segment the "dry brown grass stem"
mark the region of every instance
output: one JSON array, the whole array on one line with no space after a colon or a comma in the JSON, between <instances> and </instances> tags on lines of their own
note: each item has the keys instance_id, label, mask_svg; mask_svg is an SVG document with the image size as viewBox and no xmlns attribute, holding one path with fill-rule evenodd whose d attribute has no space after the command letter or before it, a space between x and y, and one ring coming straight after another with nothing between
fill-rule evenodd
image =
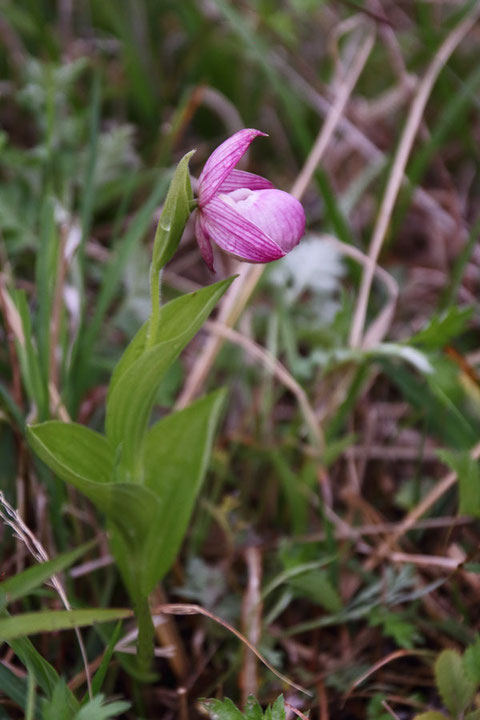
<instances>
[{"instance_id":1,"label":"dry brown grass stem","mask_svg":"<svg viewBox=\"0 0 480 720\"><path fill-rule=\"evenodd\" d=\"M398 525L397 529L378 549L373 558L367 562L366 569L370 570L374 568L382 558L390 554L392 545L396 543L405 534L414 527L418 520L449 490L454 486L457 480L457 472L451 471L445 475L421 501L406 516L402 522ZM472 458L476 460L480 458L480 443L475 445L470 454Z\"/></svg>"},{"instance_id":2,"label":"dry brown grass stem","mask_svg":"<svg viewBox=\"0 0 480 720\"><path fill-rule=\"evenodd\" d=\"M350 343L354 348L362 345L368 302L376 266L390 220L396 199L402 183L407 162L419 127L422 120L426 104L440 72L457 46L472 27L480 15L480 4L476 3L466 16L448 35L435 55L417 89L409 113L399 144L372 236L368 255L370 260L363 274L350 335Z\"/></svg>"},{"instance_id":3,"label":"dry brown grass stem","mask_svg":"<svg viewBox=\"0 0 480 720\"><path fill-rule=\"evenodd\" d=\"M326 119L302 171L293 186L291 192L297 199L301 198L339 122L349 97L370 53L373 44L372 29L368 33L349 69L338 86L336 98L327 114ZM238 277L223 299L218 317L219 324L232 328L242 313L261 277L265 266L237 263ZM223 343L223 338L219 336L208 339L195 364L189 373L185 386L176 404L176 408L183 408L190 404L200 391ZM309 160L315 154L315 164Z\"/></svg>"},{"instance_id":4,"label":"dry brown grass stem","mask_svg":"<svg viewBox=\"0 0 480 720\"><path fill-rule=\"evenodd\" d=\"M201 615L210 619L219 624L235 636L248 647L265 666L278 678L297 690L311 697L311 692L278 671L271 664L242 633L224 620L199 605L186 603L172 603L170 604L161 604L153 610L155 615L171 614L174 615Z\"/></svg>"},{"instance_id":5,"label":"dry brown grass stem","mask_svg":"<svg viewBox=\"0 0 480 720\"><path fill-rule=\"evenodd\" d=\"M279 55L273 53L272 61L311 108L323 117L327 116L331 109L331 103L297 71ZM344 115L339 120L337 131L345 136L348 142L364 159L373 164L384 164L388 161L383 151L358 127ZM413 200L417 206L430 215L434 217L436 221L444 227L446 232L458 232L458 220L439 204L436 198L431 195L421 187L414 187L413 192ZM460 233L463 238L467 236L466 228L460 227ZM405 175L402 181L407 182Z\"/></svg>"},{"instance_id":6,"label":"dry brown grass stem","mask_svg":"<svg viewBox=\"0 0 480 720\"><path fill-rule=\"evenodd\" d=\"M333 534L336 540L341 540L345 539L354 540L363 537L397 533L400 530L402 523L398 523L378 522L380 523L369 524L353 527L346 524L346 528L333 528ZM467 525L473 522L472 518L447 516L438 518L428 518L414 522L410 529L428 530L433 529L452 528L461 525ZM302 536L295 536L295 542L303 542L308 543L325 541L327 534L324 530L320 532L312 533ZM281 542L286 542L284 537Z\"/></svg>"},{"instance_id":7,"label":"dry brown grass stem","mask_svg":"<svg viewBox=\"0 0 480 720\"><path fill-rule=\"evenodd\" d=\"M173 618L167 616L163 616L163 621L155 624L155 633L159 642L163 648L167 648L171 649L171 655L169 655L169 663L175 676L180 683L185 682L188 672L189 664L182 639ZM150 595L149 600L151 607L168 602L164 589L160 584L155 589Z\"/></svg>"},{"instance_id":8,"label":"dry brown grass stem","mask_svg":"<svg viewBox=\"0 0 480 720\"><path fill-rule=\"evenodd\" d=\"M216 336L227 340L243 348L252 357L262 363L296 398L313 442L317 452L322 451L324 447L324 438L315 414L302 387L287 370L273 355L251 339L235 330L216 321L207 321L204 327Z\"/></svg>"},{"instance_id":9,"label":"dry brown grass stem","mask_svg":"<svg viewBox=\"0 0 480 720\"><path fill-rule=\"evenodd\" d=\"M13 530L14 536L23 543L33 558L39 563L47 562L49 558L48 554L42 544L26 524L23 520L19 512L9 504L0 490L0 519ZM91 676L86 651L79 628L74 627L84 665L85 676L90 697L92 697ZM56 575L52 575L51 582L67 611L72 609L62 583Z\"/></svg>"},{"instance_id":10,"label":"dry brown grass stem","mask_svg":"<svg viewBox=\"0 0 480 720\"><path fill-rule=\"evenodd\" d=\"M357 53L349 69L339 83L335 99L310 153L301 171L291 189L291 194L300 199L304 194L332 138L345 109L346 105L366 63L374 44L374 33L371 25L366 36Z\"/></svg>"},{"instance_id":11,"label":"dry brown grass stem","mask_svg":"<svg viewBox=\"0 0 480 720\"><path fill-rule=\"evenodd\" d=\"M262 569L262 556L259 547L251 546L245 550L245 561L248 573L248 581L242 604L242 630L252 645L256 645L260 642L262 630L262 614L261 591ZM258 696L258 664L256 656L249 649L245 648L242 667L239 680L242 694L242 703L245 707L249 695Z\"/></svg>"},{"instance_id":12,"label":"dry brown grass stem","mask_svg":"<svg viewBox=\"0 0 480 720\"><path fill-rule=\"evenodd\" d=\"M454 558L413 553L393 552L389 554L389 559L394 563L406 563L415 565L421 567L433 568L434 567L445 569L452 571L457 569L462 566L462 561Z\"/></svg>"},{"instance_id":13,"label":"dry brown grass stem","mask_svg":"<svg viewBox=\"0 0 480 720\"><path fill-rule=\"evenodd\" d=\"M388 293L388 301L384 306L370 327L365 339L365 348L370 348L377 344L383 339L387 332L394 312L399 293L398 283L389 273L376 264L374 272L383 283ZM342 242L333 236L325 235L324 238L340 253L354 260L366 268L369 263L369 257L357 248Z\"/></svg>"}]
</instances>

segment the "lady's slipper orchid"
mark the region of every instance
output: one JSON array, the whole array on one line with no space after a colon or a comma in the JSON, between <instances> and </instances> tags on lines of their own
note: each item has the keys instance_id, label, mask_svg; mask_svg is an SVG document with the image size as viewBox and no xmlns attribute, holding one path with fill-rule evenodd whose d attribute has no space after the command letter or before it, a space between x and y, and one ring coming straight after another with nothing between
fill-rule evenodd
<instances>
[{"instance_id":1,"label":"lady's slipper orchid","mask_svg":"<svg viewBox=\"0 0 480 720\"><path fill-rule=\"evenodd\" d=\"M277 189L266 178L250 173L234 169L254 139L266 133L253 129L242 129L219 146L208 159L199 178L195 232L202 256L210 270L214 270L211 244L212 240L223 250L239 259L255 263L266 263L282 257L298 244L305 231L305 215L301 203L288 193Z\"/></svg>"}]
</instances>

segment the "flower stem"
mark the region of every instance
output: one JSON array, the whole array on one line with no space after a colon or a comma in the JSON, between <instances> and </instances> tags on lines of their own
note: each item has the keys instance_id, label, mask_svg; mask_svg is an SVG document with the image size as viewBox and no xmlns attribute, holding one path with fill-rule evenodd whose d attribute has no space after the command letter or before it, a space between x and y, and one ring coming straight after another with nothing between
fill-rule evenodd
<instances>
[{"instance_id":1,"label":"flower stem","mask_svg":"<svg viewBox=\"0 0 480 720\"><path fill-rule=\"evenodd\" d=\"M154 627L151 616L148 598L147 596L138 601L135 607L135 611L138 627L137 651L138 665L140 672L149 672L154 655Z\"/></svg>"},{"instance_id":2,"label":"flower stem","mask_svg":"<svg viewBox=\"0 0 480 720\"><path fill-rule=\"evenodd\" d=\"M161 294L161 276L163 270L159 270L154 267L154 263L152 262L150 273L150 284L151 310L145 348L147 350L152 348L155 343L158 329L160 308Z\"/></svg>"}]
</instances>

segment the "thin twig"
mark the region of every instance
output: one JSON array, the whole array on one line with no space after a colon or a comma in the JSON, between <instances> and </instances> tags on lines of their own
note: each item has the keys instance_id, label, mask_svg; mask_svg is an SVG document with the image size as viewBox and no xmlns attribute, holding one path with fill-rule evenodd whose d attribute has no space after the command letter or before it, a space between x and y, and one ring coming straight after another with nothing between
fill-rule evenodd
<instances>
[{"instance_id":1,"label":"thin twig","mask_svg":"<svg viewBox=\"0 0 480 720\"><path fill-rule=\"evenodd\" d=\"M361 346L370 292L377 262L388 227L396 199L401 186L407 162L429 97L436 80L440 72L457 46L472 27L480 14L480 4L475 4L467 15L447 37L435 55L417 89L399 144L372 236L369 251L369 263L363 274L350 335L350 344L354 347Z\"/></svg>"},{"instance_id":2,"label":"thin twig","mask_svg":"<svg viewBox=\"0 0 480 720\"><path fill-rule=\"evenodd\" d=\"M327 147L343 114L349 98L358 80L373 47L374 41L374 33L370 29L359 50L351 67L341 83L339 84L335 100L318 135L313 147L300 173L292 187L291 192L296 198L301 198L308 186L319 163L324 154Z\"/></svg>"},{"instance_id":3,"label":"thin twig","mask_svg":"<svg viewBox=\"0 0 480 720\"><path fill-rule=\"evenodd\" d=\"M284 58L276 53L272 53L271 60L296 91L310 107L323 117L327 116L332 106L329 100L321 95L319 91L314 87L293 67L291 62L286 62ZM387 158L384 152L358 127L344 115L339 120L337 131L345 136L350 144L355 148L360 155L371 163L386 164ZM422 187L414 187L413 192L413 200L419 208L435 218L445 229L446 233L458 232L462 239L468 234L464 226L458 228L458 222L448 211L441 206L437 200ZM403 183L408 185L408 180L404 175Z\"/></svg>"},{"instance_id":4,"label":"thin twig","mask_svg":"<svg viewBox=\"0 0 480 720\"><path fill-rule=\"evenodd\" d=\"M278 380L294 394L297 400L317 451L322 451L325 445L323 435L315 414L302 387L287 370L274 356L254 341L233 329L215 321L206 321L204 327L216 335L229 340L229 341L242 347L253 357L258 360L276 376Z\"/></svg>"},{"instance_id":5,"label":"thin twig","mask_svg":"<svg viewBox=\"0 0 480 720\"><path fill-rule=\"evenodd\" d=\"M367 570L372 570L378 563L383 558L390 553L392 545L396 543L403 535L413 528L416 522L449 490L454 486L457 480L457 472L451 471L439 482L432 489L415 508L413 508L399 525L397 529L378 549L375 555L366 565ZM480 442L471 451L470 456L474 459L480 458Z\"/></svg>"},{"instance_id":6,"label":"thin twig","mask_svg":"<svg viewBox=\"0 0 480 720\"><path fill-rule=\"evenodd\" d=\"M175 604L162 604L158 606L153 610L154 614L194 615L199 614L204 616L216 622L221 625L234 635L250 649L265 666L283 682L293 687L297 690L311 697L312 693L290 679L275 669L247 638L246 638L236 629L224 620L200 606L195 604L189 604L177 603Z\"/></svg>"}]
</instances>

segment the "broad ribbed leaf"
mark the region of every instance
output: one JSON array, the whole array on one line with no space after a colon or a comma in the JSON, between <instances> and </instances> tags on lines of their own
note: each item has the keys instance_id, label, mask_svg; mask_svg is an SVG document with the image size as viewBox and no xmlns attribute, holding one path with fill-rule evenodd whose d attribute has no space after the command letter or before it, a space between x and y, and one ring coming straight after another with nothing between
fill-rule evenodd
<instances>
[{"instance_id":1,"label":"broad ribbed leaf","mask_svg":"<svg viewBox=\"0 0 480 720\"><path fill-rule=\"evenodd\" d=\"M145 556L146 567L144 592L148 594L169 568L177 553L187 528L196 498L202 484L209 460L213 438L225 393L221 390L197 401L185 409L171 414L157 423L147 434L144 453L145 484L159 500L158 513L153 522L147 542Z\"/></svg>"},{"instance_id":2,"label":"broad ribbed leaf","mask_svg":"<svg viewBox=\"0 0 480 720\"><path fill-rule=\"evenodd\" d=\"M139 480L141 460L141 446L160 381L172 363L200 328L220 298L232 282L232 277L196 292L181 297L169 303L161 309L156 343L151 350L144 350L146 327L142 328L127 349L115 371L110 385L107 403L106 430L109 439L115 447L121 447L123 462L129 473L128 479Z\"/></svg>"},{"instance_id":3,"label":"broad ribbed leaf","mask_svg":"<svg viewBox=\"0 0 480 720\"><path fill-rule=\"evenodd\" d=\"M142 564L139 559L144 555L145 542L158 512L159 501L151 490L138 484L119 482L113 482L113 453L107 440L102 436L80 425L55 422L48 422L28 428L28 436L30 443L38 455L60 478L74 486L84 494L106 515L112 530L111 545L117 562L130 592L138 591L141 582ZM94 478L101 478L100 483Z\"/></svg>"},{"instance_id":4,"label":"broad ribbed leaf","mask_svg":"<svg viewBox=\"0 0 480 720\"><path fill-rule=\"evenodd\" d=\"M27 437L33 448L45 463L62 479L76 486L84 480L96 484L106 484L112 481L113 477L114 454L110 444L104 436L82 425L57 421L49 421L38 425L28 426L27 431Z\"/></svg>"}]
</instances>

